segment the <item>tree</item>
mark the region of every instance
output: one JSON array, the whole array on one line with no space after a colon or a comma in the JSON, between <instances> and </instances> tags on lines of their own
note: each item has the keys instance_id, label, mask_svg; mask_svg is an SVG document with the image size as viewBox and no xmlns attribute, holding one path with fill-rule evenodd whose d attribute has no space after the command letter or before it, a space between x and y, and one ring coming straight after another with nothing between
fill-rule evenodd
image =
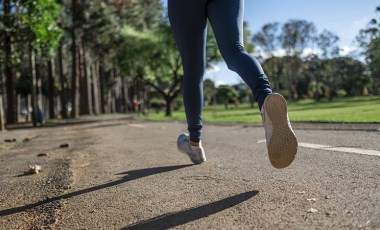
<instances>
[{"instance_id":1,"label":"tree","mask_svg":"<svg viewBox=\"0 0 380 230\"><path fill-rule=\"evenodd\" d=\"M322 71L325 70L321 68L325 67L320 63L324 62L316 55L315 54L311 55L308 55L308 56L305 62L305 67L311 79L314 79L308 84L307 89L312 91L312 95L315 99L316 101L320 101L323 91L322 93L321 80L321 75L326 71ZM330 74L332 73L327 73Z\"/></svg>"},{"instance_id":2,"label":"tree","mask_svg":"<svg viewBox=\"0 0 380 230\"><path fill-rule=\"evenodd\" d=\"M3 0L3 26L2 31L4 33L3 38L4 59L5 67L4 65L5 72L4 70L6 81L7 107L6 116L7 123L13 123L17 122L17 118L16 114L17 114L15 106L15 88L14 79L15 77L13 71L13 65L14 61L12 57L13 55L13 47L14 33L16 29L14 25L15 25L14 20L12 16L12 0Z\"/></svg>"},{"instance_id":3,"label":"tree","mask_svg":"<svg viewBox=\"0 0 380 230\"><path fill-rule=\"evenodd\" d=\"M357 35L356 40L362 49L362 53L365 57L367 65L371 75L372 81L372 94L379 94L380 92L379 87L380 89L380 29L380 19L373 18L370 22L365 29L360 30L359 34ZM380 13L380 5L376 8L376 12Z\"/></svg>"},{"instance_id":4,"label":"tree","mask_svg":"<svg viewBox=\"0 0 380 230\"><path fill-rule=\"evenodd\" d=\"M216 88L214 82L212 80L208 79L206 79L203 83L204 93L204 97L205 105L208 105L214 103L215 101Z\"/></svg>"},{"instance_id":5,"label":"tree","mask_svg":"<svg viewBox=\"0 0 380 230\"><path fill-rule=\"evenodd\" d=\"M181 60L170 26L164 22L159 26L143 33L137 31L133 28L127 27L124 30L124 43L120 49L118 58L120 67L126 75L133 76L145 85L150 87L158 93L165 100L166 106L166 116L171 116L172 110L172 104L181 92L183 75L182 64ZM215 39L209 39L207 45L207 63L220 59L220 54L218 53ZM209 29L209 36L212 37L212 33Z\"/></svg>"},{"instance_id":6,"label":"tree","mask_svg":"<svg viewBox=\"0 0 380 230\"><path fill-rule=\"evenodd\" d=\"M119 53L119 65L125 73L125 74L133 76L147 86L151 87L166 101L166 116L171 116L172 106L173 101L179 94L181 90L182 84L181 85L183 75L180 57L175 45L175 42L168 25L164 24L156 28L156 31L153 31L141 33L132 28L125 28L124 33L126 37L122 52Z\"/></svg>"},{"instance_id":7,"label":"tree","mask_svg":"<svg viewBox=\"0 0 380 230\"><path fill-rule=\"evenodd\" d=\"M285 51L287 56L292 57L288 63L288 67L287 79L289 95L289 99L291 100L294 98L295 94L296 77L300 66L298 62L297 62L305 49L313 40L315 38L316 28L314 24L310 22L303 20L291 20L282 25L282 32L280 36L280 40L282 45Z\"/></svg>"},{"instance_id":8,"label":"tree","mask_svg":"<svg viewBox=\"0 0 380 230\"><path fill-rule=\"evenodd\" d=\"M275 22L276 23L272 23L264 24L262 27L260 31L255 34L254 35L252 39L253 44L257 45L264 54L265 58L269 58L273 57L275 52L278 48L278 29L279 23Z\"/></svg>"},{"instance_id":9,"label":"tree","mask_svg":"<svg viewBox=\"0 0 380 230\"><path fill-rule=\"evenodd\" d=\"M120 71L117 61L119 53L119 49L125 41L122 28L127 25L135 30L140 32L148 30L156 26L161 19L162 13L162 8L160 0L152 0L132 1L94 0L92 1L86 1L83 11L85 12L81 18L81 29L83 32L82 40L80 49L82 53L80 59L82 63L81 66L85 63L86 67L80 70L81 76L81 84L80 90L81 98L86 100L80 102L80 108L83 109L83 104L94 104L94 113L105 112L125 111L130 100L128 90L130 85L131 77ZM89 89L92 93L92 103L86 103L87 98L90 102ZM92 84L86 88L90 79ZM121 56L126 54L119 54Z\"/></svg>"},{"instance_id":10,"label":"tree","mask_svg":"<svg viewBox=\"0 0 380 230\"><path fill-rule=\"evenodd\" d=\"M3 47L5 59L5 68L7 95L7 123L13 123L17 121L17 101L15 96L16 80L13 68L19 68L21 63L29 56L30 61L30 71L33 79L33 68L35 68L34 61L42 62L46 56L48 60L52 56L61 32L56 23L56 18L59 7L54 1L50 0L30 1L17 1L5 0L2 6L4 16L2 21L3 25L0 29L4 31L4 37ZM33 109L34 114L39 108L41 111L41 102L38 109L35 105ZM32 87L32 92L36 87Z\"/></svg>"},{"instance_id":11,"label":"tree","mask_svg":"<svg viewBox=\"0 0 380 230\"><path fill-rule=\"evenodd\" d=\"M43 120L42 96L41 95L36 98L36 90L37 88L37 93L42 94L41 87L41 79L36 79L36 77L41 78L36 73L38 67L38 63L42 63L44 61L48 61L55 55L55 51L59 44L60 37L62 33L61 29L58 27L57 20L59 12L59 6L55 1L49 0L40 0L39 2L33 1L27 1L24 5L26 13L24 20L28 26L26 29L28 34L29 46L29 59L32 82L32 106L33 114L32 112L33 125L36 126L36 122L38 119L41 123Z\"/></svg>"},{"instance_id":12,"label":"tree","mask_svg":"<svg viewBox=\"0 0 380 230\"><path fill-rule=\"evenodd\" d=\"M72 109L71 114L71 118L77 118L79 115L79 85L80 79L79 72L79 68L78 45L78 39L77 34L79 34L79 15L81 12L79 8L78 0L72 0L71 7L71 20L72 22L70 34L71 36L71 58L72 64L71 62L72 67L71 72L71 105Z\"/></svg>"},{"instance_id":13,"label":"tree","mask_svg":"<svg viewBox=\"0 0 380 230\"><path fill-rule=\"evenodd\" d=\"M337 35L332 32L327 30L323 30L316 39L316 44L317 42L318 47L322 52L322 58L326 59L327 58L333 58L339 56L339 48L338 44L339 38Z\"/></svg>"},{"instance_id":14,"label":"tree","mask_svg":"<svg viewBox=\"0 0 380 230\"><path fill-rule=\"evenodd\" d=\"M329 80L332 73L330 72L328 67L325 65L326 61L321 60L315 56L311 59L311 69L312 75L315 81L315 87L314 96L317 101L321 100L320 99L321 93L320 87L321 81L329 82L332 84L328 85L329 90L330 88L329 97L331 101L334 94L335 88L333 82ZM322 52L320 57L325 60L329 58L333 58L339 56L339 47L337 43L339 40L338 36L332 32L327 30L323 30L316 39L316 43L318 47Z\"/></svg>"},{"instance_id":15,"label":"tree","mask_svg":"<svg viewBox=\"0 0 380 230\"><path fill-rule=\"evenodd\" d=\"M339 79L339 83L340 87L344 89L347 93L347 95L351 96L362 95L364 88L370 84L370 78L364 74L365 70L364 64L357 60L355 60L349 57L340 57L332 60L333 65L334 63L335 71L334 76Z\"/></svg>"},{"instance_id":16,"label":"tree","mask_svg":"<svg viewBox=\"0 0 380 230\"><path fill-rule=\"evenodd\" d=\"M280 92L287 84L285 80L286 74L285 58L273 56L269 58L265 59L262 65L264 71L268 76L269 80L273 82L274 88L275 91Z\"/></svg>"},{"instance_id":17,"label":"tree","mask_svg":"<svg viewBox=\"0 0 380 230\"><path fill-rule=\"evenodd\" d=\"M279 48L278 45L278 36L279 38L278 31L279 33L278 28L279 24L277 23L269 23L264 25L258 33L254 34L253 39L252 37L252 42L260 48L264 55L264 56L267 60L270 59L272 60L266 64L270 64L269 68L266 70L270 70L270 71L271 72L265 71L268 75L270 80L271 78L274 86L274 90L280 90L280 78L278 78L278 74L274 73L272 70L276 69L279 64L278 62L277 64L277 59L274 58L275 52Z\"/></svg>"},{"instance_id":18,"label":"tree","mask_svg":"<svg viewBox=\"0 0 380 230\"><path fill-rule=\"evenodd\" d=\"M236 103L237 100L239 95L237 91L232 87L227 85L220 85L217 89L216 96L217 100L219 103L223 103L225 106L226 111L228 108L228 104L231 102Z\"/></svg>"}]
</instances>

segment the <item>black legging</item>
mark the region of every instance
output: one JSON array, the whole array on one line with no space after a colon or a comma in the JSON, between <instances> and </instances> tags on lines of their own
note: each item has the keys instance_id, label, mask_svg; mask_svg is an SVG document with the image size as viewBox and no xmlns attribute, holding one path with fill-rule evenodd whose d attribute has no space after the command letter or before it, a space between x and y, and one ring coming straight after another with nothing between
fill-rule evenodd
<instances>
[{"instance_id":1,"label":"black legging","mask_svg":"<svg viewBox=\"0 0 380 230\"><path fill-rule=\"evenodd\" d=\"M195 142L199 142L201 138L202 126L203 92L203 77L205 72L206 60L206 49L207 19L208 19L213 29L218 45L220 51L229 69L236 72L245 82L251 89L260 109L266 97L266 96L272 92L270 85L258 61L247 53L244 48L243 41L243 18L244 0L168 0L168 6L170 23L182 58L184 72L183 89L183 96L185 109L191 141Z\"/></svg>"}]
</instances>

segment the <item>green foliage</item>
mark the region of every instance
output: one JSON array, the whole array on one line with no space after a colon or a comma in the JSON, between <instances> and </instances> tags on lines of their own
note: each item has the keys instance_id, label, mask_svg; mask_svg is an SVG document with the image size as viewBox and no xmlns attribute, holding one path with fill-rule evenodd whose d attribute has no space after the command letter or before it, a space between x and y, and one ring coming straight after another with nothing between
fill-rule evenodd
<instances>
[{"instance_id":1,"label":"green foliage","mask_svg":"<svg viewBox=\"0 0 380 230\"><path fill-rule=\"evenodd\" d=\"M218 104L219 103L223 103L227 106L230 102L236 102L239 96L238 92L233 87L226 85L220 85L217 89L216 96Z\"/></svg>"},{"instance_id":2,"label":"green foliage","mask_svg":"<svg viewBox=\"0 0 380 230\"><path fill-rule=\"evenodd\" d=\"M157 113L159 113L165 106L165 102L161 99L154 98L154 100L153 98L150 102L150 105L149 105L151 109L152 109Z\"/></svg>"},{"instance_id":3,"label":"green foliage","mask_svg":"<svg viewBox=\"0 0 380 230\"><path fill-rule=\"evenodd\" d=\"M252 41L252 35L250 30L249 29L248 22L245 22L244 20L243 27L243 31L244 29L243 36L244 36L243 38L245 50L249 53L252 53L254 51L254 47L251 41Z\"/></svg>"},{"instance_id":4,"label":"green foliage","mask_svg":"<svg viewBox=\"0 0 380 230\"><path fill-rule=\"evenodd\" d=\"M182 81L183 73L182 64L179 52L177 48L175 40L170 27L167 23L163 22L158 26L142 32L134 28L129 26L124 27L122 31L123 42L119 48L117 58L117 62L124 74L131 76L141 81L146 85L151 87L161 95L167 104L167 108L168 114L170 105L179 94L182 86ZM208 64L221 58L214 38L210 38L207 44L207 62ZM212 33L209 29L209 36L212 37Z\"/></svg>"},{"instance_id":5,"label":"green foliage","mask_svg":"<svg viewBox=\"0 0 380 230\"><path fill-rule=\"evenodd\" d=\"M160 24L162 20L163 12L163 8L160 0L126 0L128 1L122 0L124 1L110 1L110 4L113 6L114 10L119 17L119 20L122 25L126 25L131 26L137 30L142 31L148 30L154 28Z\"/></svg>"},{"instance_id":6,"label":"green foliage","mask_svg":"<svg viewBox=\"0 0 380 230\"><path fill-rule=\"evenodd\" d=\"M372 88L373 94L379 94L380 92L379 88L380 88L380 47L380 18L373 18L370 22L365 29L360 30L359 34L358 34L356 39L359 45L363 50L362 54L364 54L372 80ZM380 13L380 5L376 9L377 12Z\"/></svg>"},{"instance_id":7,"label":"green foliage","mask_svg":"<svg viewBox=\"0 0 380 230\"><path fill-rule=\"evenodd\" d=\"M206 50L207 54L206 56L207 62L207 66L210 67L210 64L222 60L222 57L218 48L216 40L214 34L210 25L208 25L207 36Z\"/></svg>"},{"instance_id":8,"label":"green foliage","mask_svg":"<svg viewBox=\"0 0 380 230\"><path fill-rule=\"evenodd\" d=\"M63 30L58 26L57 21L60 8L55 0L16 0L14 1L7 1L10 5L10 12L6 16L5 14L2 2L1 3L2 11L0 11L1 20L0 21L0 37L6 34L11 37L12 44L1 44L2 46L11 45L12 47L12 52L5 62L9 63L14 66L20 63L25 57L28 52L28 45L31 44L36 53L38 58L47 57L45 58L53 57Z\"/></svg>"},{"instance_id":9,"label":"green foliage","mask_svg":"<svg viewBox=\"0 0 380 230\"><path fill-rule=\"evenodd\" d=\"M372 40L370 44L369 55L370 62L369 65L370 69L374 72L380 74L380 36L377 38Z\"/></svg>"},{"instance_id":10,"label":"green foliage","mask_svg":"<svg viewBox=\"0 0 380 230\"><path fill-rule=\"evenodd\" d=\"M62 34L62 29L57 25L57 20L59 13L60 8L56 1L52 0L40 0L36 1L30 0L25 0L20 2L25 9L24 13L21 17L23 23L28 25L29 39L34 49L36 50L39 57L49 57L53 56L57 47L58 47L60 38Z\"/></svg>"},{"instance_id":11,"label":"green foliage","mask_svg":"<svg viewBox=\"0 0 380 230\"><path fill-rule=\"evenodd\" d=\"M216 92L216 88L214 82L212 80L208 79L206 79L203 83L204 100L206 105L211 104L212 104L213 101L215 97Z\"/></svg>"},{"instance_id":12,"label":"green foliage","mask_svg":"<svg viewBox=\"0 0 380 230\"><path fill-rule=\"evenodd\" d=\"M347 57L343 58L336 58L332 60L333 61L328 64L332 65L331 70L332 68L332 77L337 78L339 82L338 84L346 91L348 95L352 96L357 95L361 95L364 87L368 86L370 82L370 78L364 74L365 68L364 64L357 60Z\"/></svg>"},{"instance_id":13,"label":"green foliage","mask_svg":"<svg viewBox=\"0 0 380 230\"><path fill-rule=\"evenodd\" d=\"M120 48L118 54L118 62L121 69L126 74L132 76L137 76L145 80L156 83L160 87L167 86L172 80L173 69L178 68L180 61L179 54L176 48L174 39L171 34L170 27L166 25L162 25L154 29L143 32L138 31L134 28L125 26L122 32L124 38L124 42ZM181 71L176 74L182 75Z\"/></svg>"},{"instance_id":14,"label":"green foliage","mask_svg":"<svg viewBox=\"0 0 380 230\"><path fill-rule=\"evenodd\" d=\"M88 47L92 47L98 56L109 57L113 57L115 54L115 49L120 42L119 26L116 20L115 14L113 14L114 9L103 1L95 0L88 2L84 7L87 9L83 12L78 12L82 15L77 18L78 27L83 30L83 34L82 38Z\"/></svg>"}]
</instances>

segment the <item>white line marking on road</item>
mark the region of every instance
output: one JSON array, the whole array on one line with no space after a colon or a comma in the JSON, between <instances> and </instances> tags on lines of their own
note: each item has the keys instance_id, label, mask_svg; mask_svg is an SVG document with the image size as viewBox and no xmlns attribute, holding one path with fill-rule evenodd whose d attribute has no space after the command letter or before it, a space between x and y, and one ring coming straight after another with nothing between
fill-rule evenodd
<instances>
[{"instance_id":1,"label":"white line marking on road","mask_svg":"<svg viewBox=\"0 0 380 230\"><path fill-rule=\"evenodd\" d=\"M342 147L336 147L324 145L317 144L305 143L300 142L299 145L299 146L307 148L318 149L326 150L331 151L336 151L350 153L362 154L364 155L379 156L380 158L380 151L372 150L360 149L356 148Z\"/></svg>"},{"instance_id":2,"label":"white line marking on road","mask_svg":"<svg viewBox=\"0 0 380 230\"><path fill-rule=\"evenodd\" d=\"M380 151L374 150L370 150L354 148L344 147L337 147L325 145L300 142L299 141L298 146L306 148L317 149L325 150L330 151L336 151L340 152L353 153L365 155L377 156L380 157ZM265 143L266 141L265 139L261 139L256 142L258 143Z\"/></svg>"}]
</instances>

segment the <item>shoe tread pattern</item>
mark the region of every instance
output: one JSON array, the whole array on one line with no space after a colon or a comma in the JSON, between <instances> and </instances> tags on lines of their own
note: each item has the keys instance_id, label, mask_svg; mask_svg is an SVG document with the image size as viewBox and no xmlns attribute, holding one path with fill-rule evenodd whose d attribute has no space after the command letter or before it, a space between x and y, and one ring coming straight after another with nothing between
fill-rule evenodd
<instances>
[{"instance_id":1,"label":"shoe tread pattern","mask_svg":"<svg viewBox=\"0 0 380 230\"><path fill-rule=\"evenodd\" d=\"M272 122L273 129L271 138L268 144L267 142L268 149L268 153L270 160L271 164L276 168L284 168L288 166L292 163L295 158L297 151L298 144L297 139L293 131L288 124L287 107L286 100L279 94L271 94L267 99L267 103L265 103L265 112L266 114Z\"/></svg>"}]
</instances>

